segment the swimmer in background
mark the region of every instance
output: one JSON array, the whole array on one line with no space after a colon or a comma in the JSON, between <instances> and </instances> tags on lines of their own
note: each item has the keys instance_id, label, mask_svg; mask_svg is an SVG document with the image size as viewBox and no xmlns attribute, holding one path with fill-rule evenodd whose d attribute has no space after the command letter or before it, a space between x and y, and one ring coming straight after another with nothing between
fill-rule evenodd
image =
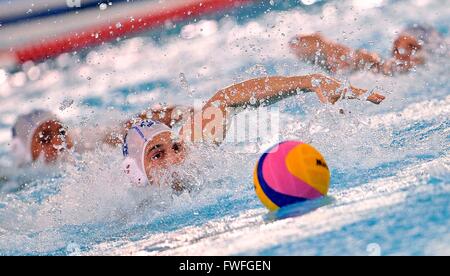
<instances>
[{"instance_id":1,"label":"swimmer in background","mask_svg":"<svg viewBox=\"0 0 450 276\"><path fill-rule=\"evenodd\" d=\"M330 41L318 33L307 35L299 35L290 41L290 47L293 53L301 59L318 65L333 73L345 71L355 71L364 70L391 76L400 73L406 73L423 64L434 55L448 56L449 44L433 27L414 24L401 31L401 32L394 41L392 49L392 58L384 60L377 54L363 49L358 49L354 50L346 46Z\"/></svg>"},{"instance_id":2,"label":"swimmer in background","mask_svg":"<svg viewBox=\"0 0 450 276\"><path fill-rule=\"evenodd\" d=\"M104 145L108 145L115 147L122 143L122 137L120 133L124 131L120 126L114 127L104 127L69 129L58 116L50 111L42 109L35 109L28 113L18 117L12 128L12 139L10 146L13 159L16 165L20 167L36 162L40 162L46 164L51 164L61 160L67 160L71 152L82 153L94 150L99 146Z\"/></svg>"},{"instance_id":3,"label":"swimmer in background","mask_svg":"<svg viewBox=\"0 0 450 276\"><path fill-rule=\"evenodd\" d=\"M159 172L174 164L179 164L185 159L186 151L185 142L212 141L219 144L226 136L226 124L231 108L251 106L277 101L296 94L301 91L314 92L322 103L333 103L342 98L359 99L368 91L352 87L343 87L339 81L319 74L312 75L289 77L267 77L249 80L218 91L202 108L200 123L188 119L179 133L175 133L171 128L175 123L192 116L194 109L190 108L171 107L167 108L155 108L141 114L135 118L113 128L81 129L68 129L64 123L54 114L45 110L35 110L18 118L12 129L13 140L11 146L13 156L19 166L39 161L45 164L51 164L68 158L72 152L83 153L104 144L114 147L122 145L125 157L124 170L132 179L134 183L142 185L160 182L155 177L155 172ZM372 92L365 100L378 104L384 100L384 96ZM252 99L256 100L257 104L253 103ZM213 122L214 127L209 129Z\"/></svg>"},{"instance_id":4,"label":"swimmer in background","mask_svg":"<svg viewBox=\"0 0 450 276\"><path fill-rule=\"evenodd\" d=\"M124 131L123 127L116 123L97 123L97 127L90 127L70 128L55 114L50 111L42 109L36 109L18 117L12 128L12 139L10 143L10 152L11 160L15 168L0 165L0 193L3 191L11 191L15 190L19 187L15 181L9 182L16 179L17 173L17 169L28 170L29 166L38 164L46 166L50 169L55 165L65 162L73 162L75 155L93 151L103 145L108 145L113 149L122 144ZM25 181L30 180L25 176ZM19 181L22 184L27 182ZM157 113L160 114L159 108ZM114 127L107 127L111 125Z\"/></svg>"}]
</instances>

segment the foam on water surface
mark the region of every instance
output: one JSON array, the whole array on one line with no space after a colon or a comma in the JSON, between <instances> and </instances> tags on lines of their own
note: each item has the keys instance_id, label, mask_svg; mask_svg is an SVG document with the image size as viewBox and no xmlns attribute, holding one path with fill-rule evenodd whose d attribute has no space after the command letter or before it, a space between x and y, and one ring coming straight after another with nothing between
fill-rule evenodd
<instances>
[{"instance_id":1,"label":"foam on water surface","mask_svg":"<svg viewBox=\"0 0 450 276\"><path fill-rule=\"evenodd\" d=\"M65 54L54 61L37 65L26 64L21 72L0 72L0 188L0 254L134 254L139 255L206 254L261 255L364 254L449 254L450 130L449 59L437 59L409 74L393 78L363 73L337 76L357 86L377 90L388 97L379 107L363 101L342 101L333 106L321 105L313 94L300 95L280 102L280 140L296 139L311 143L322 152L332 170L331 203L298 217L275 220L269 219L253 191L252 172L258 156L245 144L227 145L219 149L202 148L195 150L186 164L177 169L189 182L192 192L174 193L169 189L157 187L142 188L132 187L120 171L121 151L103 148L76 158L68 164L58 164L58 171L42 167L13 169L8 153L11 126L18 115L37 107L48 107L74 127L91 126L125 118L149 106L161 103L192 104L195 99L206 99L219 89L235 82L258 76L307 74L322 71L297 60L289 52L287 43L294 34L318 31L331 38L354 47L365 47L388 56L393 39L402 27L411 22L427 22L448 36L450 9L443 1L380 1L381 7L359 6L350 10L350 2L331 2L311 7L269 11L249 20L237 20L231 16L218 20L208 19L179 30L177 34L160 35L157 42L149 36L138 37L91 50L85 56Z\"/></svg>"}]
</instances>

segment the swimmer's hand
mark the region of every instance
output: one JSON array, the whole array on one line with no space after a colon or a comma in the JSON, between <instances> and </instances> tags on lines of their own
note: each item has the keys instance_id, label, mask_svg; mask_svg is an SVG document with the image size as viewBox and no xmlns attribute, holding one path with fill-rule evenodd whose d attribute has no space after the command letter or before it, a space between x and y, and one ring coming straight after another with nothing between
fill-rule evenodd
<instances>
[{"instance_id":1,"label":"swimmer's hand","mask_svg":"<svg viewBox=\"0 0 450 276\"><path fill-rule=\"evenodd\" d=\"M375 104L380 104L385 98L386 97L382 95L377 93L372 93L365 99L368 101ZM329 101L329 102L333 104L337 101L342 98L350 99L359 99L359 97L354 95L353 96L343 97L342 96L342 94L338 94L330 96Z\"/></svg>"},{"instance_id":2,"label":"swimmer's hand","mask_svg":"<svg viewBox=\"0 0 450 276\"><path fill-rule=\"evenodd\" d=\"M381 59L378 54L367 51L363 49L358 49L360 50L356 50L354 54L353 61L354 70L365 70L365 69L377 72L380 70Z\"/></svg>"},{"instance_id":3,"label":"swimmer's hand","mask_svg":"<svg viewBox=\"0 0 450 276\"><path fill-rule=\"evenodd\" d=\"M312 74L311 77L311 88L317 95L320 101L324 103L328 102L332 104L336 102L341 99L358 99L367 92L367 90L354 87L353 86L345 87L338 81L332 78L325 76L321 74ZM381 103L385 98L385 97L377 93L373 93L367 97L367 101L377 104Z\"/></svg>"}]
</instances>

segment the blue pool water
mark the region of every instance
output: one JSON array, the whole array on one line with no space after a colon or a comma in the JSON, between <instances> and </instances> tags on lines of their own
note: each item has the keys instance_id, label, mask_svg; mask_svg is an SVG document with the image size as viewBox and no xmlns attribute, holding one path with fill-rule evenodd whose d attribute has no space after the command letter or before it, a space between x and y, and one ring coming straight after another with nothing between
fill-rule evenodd
<instances>
[{"instance_id":1,"label":"blue pool water","mask_svg":"<svg viewBox=\"0 0 450 276\"><path fill-rule=\"evenodd\" d=\"M79 55L66 55L39 65L26 64L23 71L0 74L0 254L61 255L71 254L196 255L427 255L450 254L450 66L448 58L435 58L413 72L393 78L363 73L335 76L356 86L378 90L388 98L379 106L360 101L342 101L333 106L321 105L313 95L302 95L280 102L280 140L295 139L311 143L324 154L332 171L330 196L322 202L311 202L271 214L262 207L253 190L252 173L258 154L246 150L246 144L228 145L214 150L200 148L183 171L189 173L194 187L192 193L174 194L169 189L153 187L143 189L130 186L120 171L121 151L102 148L78 157L76 163L60 164L58 170L43 167L13 168L8 152L11 126L18 115L36 107L45 107L54 111L73 127L89 126L129 116L157 103L191 104L196 99L206 99L219 89L235 82L264 75L297 75L323 71L294 59L287 48L287 41L297 33L319 31L331 38L354 47L366 47L388 57L393 38L402 27L412 22L423 22L433 25L448 38L450 27L450 9L444 1L421 0L387 1L364 1L350 10L351 1L324 2L306 7L267 4L256 12L247 9L222 19L212 18L191 24L189 28L167 26L166 30L100 47ZM203 154L209 155L207 161L197 157Z\"/></svg>"}]
</instances>

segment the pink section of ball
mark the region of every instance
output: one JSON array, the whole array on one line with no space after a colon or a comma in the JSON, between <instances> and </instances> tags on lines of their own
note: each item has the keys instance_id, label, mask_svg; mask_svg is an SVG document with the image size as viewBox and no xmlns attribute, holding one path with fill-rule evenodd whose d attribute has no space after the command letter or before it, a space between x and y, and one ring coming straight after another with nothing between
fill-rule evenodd
<instances>
[{"instance_id":1,"label":"pink section of ball","mask_svg":"<svg viewBox=\"0 0 450 276\"><path fill-rule=\"evenodd\" d=\"M264 180L273 190L286 195L291 196L309 199L317 198L322 196L318 191L303 181L295 177L288 170L285 161L287 154L295 147L304 143L301 142L288 141L280 144L271 149L264 160L262 167Z\"/></svg>"}]
</instances>

